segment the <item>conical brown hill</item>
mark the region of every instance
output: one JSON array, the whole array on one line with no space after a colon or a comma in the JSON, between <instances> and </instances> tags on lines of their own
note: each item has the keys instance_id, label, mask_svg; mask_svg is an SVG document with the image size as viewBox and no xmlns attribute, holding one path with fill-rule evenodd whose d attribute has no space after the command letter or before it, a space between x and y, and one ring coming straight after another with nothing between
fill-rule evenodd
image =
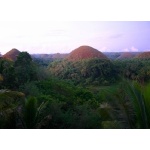
<instances>
[{"instance_id":1,"label":"conical brown hill","mask_svg":"<svg viewBox=\"0 0 150 150\"><path fill-rule=\"evenodd\" d=\"M19 55L20 51L14 48L8 52L2 56L4 57L2 58L8 59L14 61L16 60L18 55Z\"/></svg>"},{"instance_id":2,"label":"conical brown hill","mask_svg":"<svg viewBox=\"0 0 150 150\"><path fill-rule=\"evenodd\" d=\"M121 54L117 59L129 59L134 57L134 55L130 52L125 52Z\"/></svg>"},{"instance_id":3,"label":"conical brown hill","mask_svg":"<svg viewBox=\"0 0 150 150\"><path fill-rule=\"evenodd\" d=\"M84 59L97 58L104 59L108 59L104 54L96 49L93 48L89 46L80 46L80 47L72 51L66 59L68 60L75 61L81 60Z\"/></svg>"},{"instance_id":4,"label":"conical brown hill","mask_svg":"<svg viewBox=\"0 0 150 150\"><path fill-rule=\"evenodd\" d=\"M146 52L143 52L137 55L135 58L146 59L146 58L150 58L150 51Z\"/></svg>"}]
</instances>

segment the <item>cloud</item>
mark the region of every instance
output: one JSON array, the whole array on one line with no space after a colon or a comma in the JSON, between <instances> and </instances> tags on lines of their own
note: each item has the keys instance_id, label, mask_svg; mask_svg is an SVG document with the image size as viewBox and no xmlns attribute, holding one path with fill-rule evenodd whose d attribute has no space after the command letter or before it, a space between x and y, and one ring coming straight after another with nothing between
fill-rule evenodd
<instances>
[{"instance_id":1,"label":"cloud","mask_svg":"<svg viewBox=\"0 0 150 150\"><path fill-rule=\"evenodd\" d=\"M127 48L123 49L123 52L129 52L129 50L130 49Z\"/></svg>"},{"instance_id":2,"label":"cloud","mask_svg":"<svg viewBox=\"0 0 150 150\"><path fill-rule=\"evenodd\" d=\"M125 48L121 51L126 52L135 52L140 51L138 49L133 46L129 48Z\"/></svg>"},{"instance_id":3,"label":"cloud","mask_svg":"<svg viewBox=\"0 0 150 150\"><path fill-rule=\"evenodd\" d=\"M131 53L132 52L135 52L140 51L138 49L133 46L130 48Z\"/></svg>"}]
</instances>

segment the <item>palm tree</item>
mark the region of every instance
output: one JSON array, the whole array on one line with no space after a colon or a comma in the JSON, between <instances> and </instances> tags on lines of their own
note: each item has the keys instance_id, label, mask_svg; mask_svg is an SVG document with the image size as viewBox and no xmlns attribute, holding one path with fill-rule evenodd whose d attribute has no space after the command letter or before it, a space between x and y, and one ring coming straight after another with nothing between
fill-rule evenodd
<instances>
[{"instance_id":1,"label":"palm tree","mask_svg":"<svg viewBox=\"0 0 150 150\"><path fill-rule=\"evenodd\" d=\"M104 102L100 105L101 115L106 124L105 126L104 124L104 128L108 127L113 128L135 128L134 122L135 118L135 117L132 105L130 101L129 100L128 95L125 90L125 87L123 83L101 90L102 98Z\"/></svg>"},{"instance_id":2,"label":"palm tree","mask_svg":"<svg viewBox=\"0 0 150 150\"><path fill-rule=\"evenodd\" d=\"M32 129L34 128L38 128L38 125L40 128L40 122L42 125L42 121L46 119L48 119L48 122L51 118L50 115L43 117L45 118L40 117L42 111L46 106L48 103L48 101L44 102L41 103L40 106L38 106L37 101L38 100L34 97L29 97L29 98L25 100L24 110L23 112L23 116L21 118L23 127L26 128Z\"/></svg>"},{"instance_id":3,"label":"palm tree","mask_svg":"<svg viewBox=\"0 0 150 150\"><path fill-rule=\"evenodd\" d=\"M134 106L135 113L137 118L138 128L150 128L150 108L149 110L150 106L150 84L146 85L143 88L139 83L135 82L134 82L131 84L130 85L128 81L127 84L131 100Z\"/></svg>"},{"instance_id":4,"label":"palm tree","mask_svg":"<svg viewBox=\"0 0 150 150\"><path fill-rule=\"evenodd\" d=\"M126 122L128 123L128 128L141 128L143 129L150 128L150 92L149 94L150 88L150 84L143 86L142 86L137 82L132 82L125 80L123 80L122 87L120 87L120 91L117 95L117 93L114 95L117 101L118 107L120 110L118 111L118 116L120 116L119 114L121 114L122 119Z\"/></svg>"}]
</instances>

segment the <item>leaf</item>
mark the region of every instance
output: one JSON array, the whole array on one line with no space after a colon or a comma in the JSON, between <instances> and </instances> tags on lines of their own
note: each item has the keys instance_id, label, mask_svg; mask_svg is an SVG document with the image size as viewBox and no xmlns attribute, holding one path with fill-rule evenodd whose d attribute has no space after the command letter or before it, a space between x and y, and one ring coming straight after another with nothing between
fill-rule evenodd
<instances>
[{"instance_id":1,"label":"leaf","mask_svg":"<svg viewBox=\"0 0 150 150\"><path fill-rule=\"evenodd\" d=\"M145 102L144 98L142 94L142 91L140 85L136 82L135 82L131 84L128 82L126 82L126 84L128 88L128 92L129 94L134 107L138 123L139 123L139 127L142 128L148 128L148 125L147 116Z\"/></svg>"}]
</instances>

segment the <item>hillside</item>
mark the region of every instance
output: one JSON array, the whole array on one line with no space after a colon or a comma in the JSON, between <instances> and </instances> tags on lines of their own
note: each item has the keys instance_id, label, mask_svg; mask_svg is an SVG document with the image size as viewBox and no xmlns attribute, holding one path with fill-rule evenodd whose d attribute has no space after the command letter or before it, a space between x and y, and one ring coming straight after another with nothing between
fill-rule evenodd
<instances>
[{"instance_id":1,"label":"hillside","mask_svg":"<svg viewBox=\"0 0 150 150\"><path fill-rule=\"evenodd\" d=\"M93 48L89 46L80 46L80 47L72 51L67 58L67 59L72 61L76 61L84 59L94 58L107 59L108 59L104 54L96 49Z\"/></svg>"},{"instance_id":2,"label":"hillside","mask_svg":"<svg viewBox=\"0 0 150 150\"><path fill-rule=\"evenodd\" d=\"M144 52L137 55L135 58L146 59L146 58L150 58L150 51L146 52Z\"/></svg>"},{"instance_id":3,"label":"hillside","mask_svg":"<svg viewBox=\"0 0 150 150\"><path fill-rule=\"evenodd\" d=\"M129 52L125 52L121 54L117 59L130 59L134 57L133 53Z\"/></svg>"},{"instance_id":4,"label":"hillside","mask_svg":"<svg viewBox=\"0 0 150 150\"><path fill-rule=\"evenodd\" d=\"M19 55L20 51L14 48L13 49L9 51L5 54L4 53L3 58L8 59L14 61L16 60L18 55Z\"/></svg>"}]
</instances>

